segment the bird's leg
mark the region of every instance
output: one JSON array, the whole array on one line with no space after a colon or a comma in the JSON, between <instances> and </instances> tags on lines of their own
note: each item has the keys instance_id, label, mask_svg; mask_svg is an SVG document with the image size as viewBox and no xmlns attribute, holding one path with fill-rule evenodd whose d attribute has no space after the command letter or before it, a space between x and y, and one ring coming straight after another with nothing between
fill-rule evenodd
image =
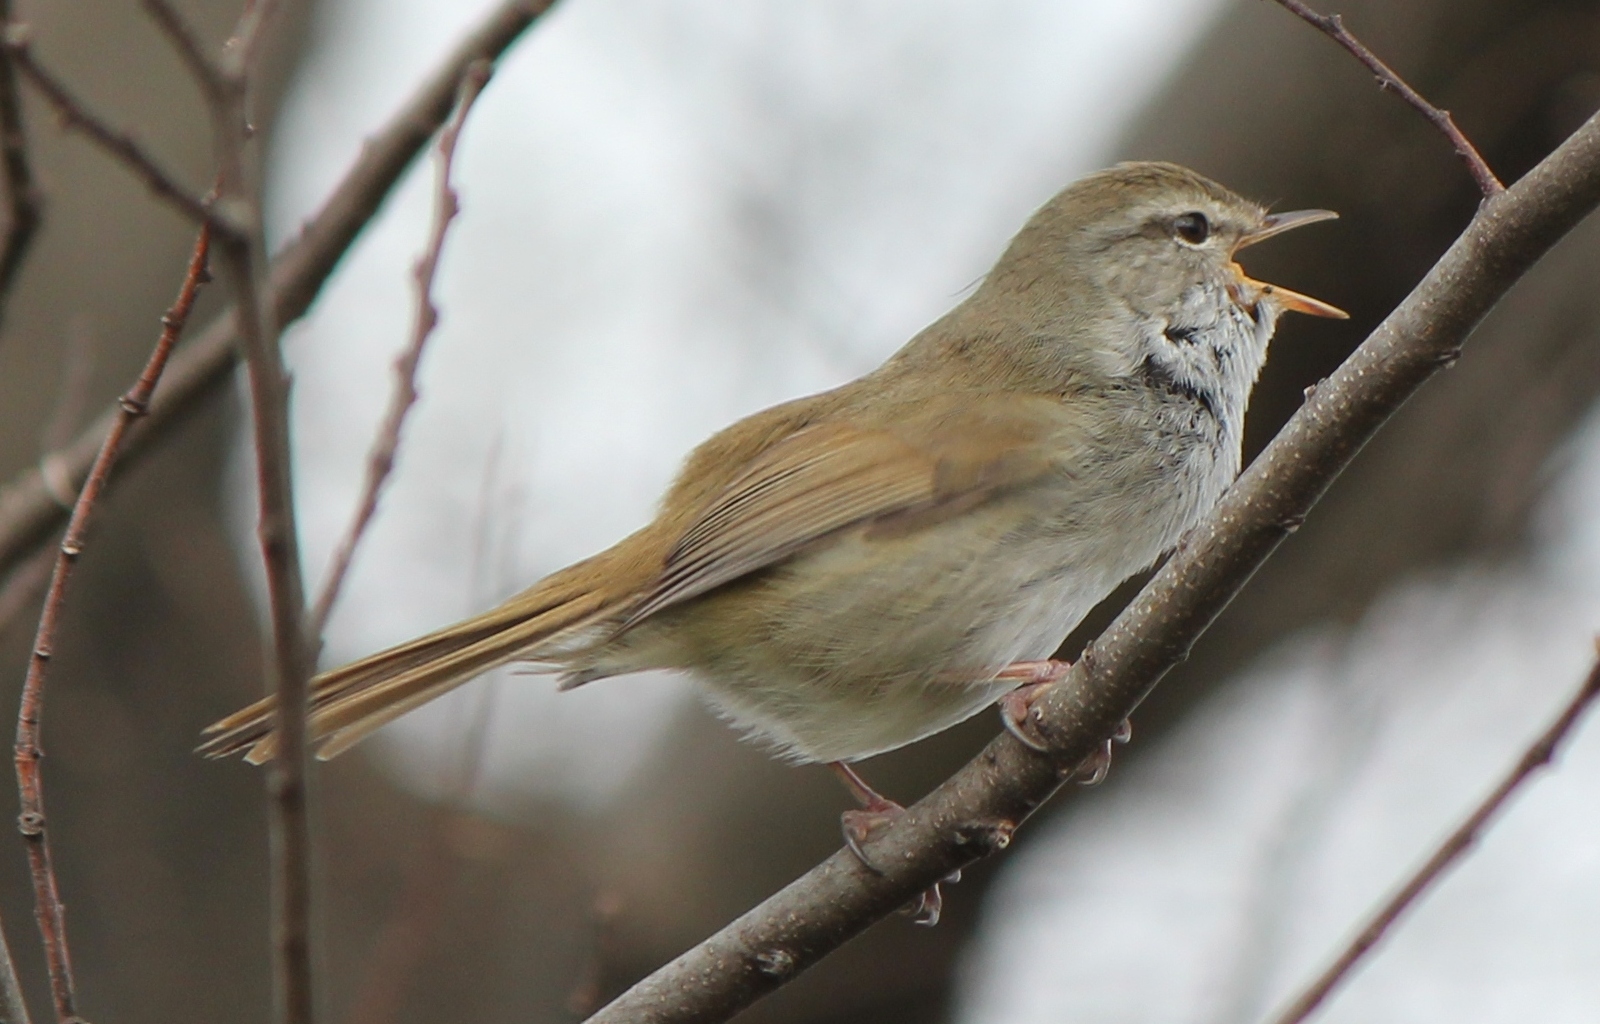
<instances>
[{"instance_id":1,"label":"bird's leg","mask_svg":"<svg viewBox=\"0 0 1600 1024\"><path fill-rule=\"evenodd\" d=\"M1072 666L1070 662L1051 660L1017 662L1007 666L994 676L998 680L1015 680L1021 685L1005 694L998 701L1004 727L1016 739L1033 750L1044 752L1048 750L1048 745L1033 723L1033 707L1046 688L1064 678ZM1131 738L1131 722L1124 719L1111 738L1073 770L1073 778L1084 786L1097 785L1105 779L1110 767L1113 743L1127 743Z\"/></svg>"},{"instance_id":2,"label":"bird's leg","mask_svg":"<svg viewBox=\"0 0 1600 1024\"><path fill-rule=\"evenodd\" d=\"M866 854L865 845L873 831L905 813L903 806L876 792L847 762L835 761L828 764L856 800L862 805L862 809L845 811L841 816L841 826L846 846L868 870L880 875L884 872ZM938 923L942 909L942 895L939 884L935 884L902 910L914 918L914 923L930 927ZM944 880L953 884L961 879L959 869Z\"/></svg>"}]
</instances>

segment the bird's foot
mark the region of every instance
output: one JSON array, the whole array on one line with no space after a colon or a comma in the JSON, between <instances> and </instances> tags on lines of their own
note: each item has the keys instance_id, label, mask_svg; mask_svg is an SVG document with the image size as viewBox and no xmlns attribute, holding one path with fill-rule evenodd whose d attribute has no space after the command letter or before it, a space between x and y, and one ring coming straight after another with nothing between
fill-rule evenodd
<instances>
[{"instance_id":1,"label":"bird's foot","mask_svg":"<svg viewBox=\"0 0 1600 1024\"><path fill-rule=\"evenodd\" d=\"M1021 685L1003 695L998 702L1004 727L1017 740L1034 751L1047 752L1050 746L1037 729L1034 706L1047 688L1062 679L1072 667L1070 662L1051 660L1018 662L1008 666L996 675L996 679L1018 681ZM1131 738L1131 722L1124 719L1112 736L1098 749L1073 770L1072 778L1084 786L1096 785L1103 781L1109 771L1114 743L1127 743Z\"/></svg>"},{"instance_id":2,"label":"bird's foot","mask_svg":"<svg viewBox=\"0 0 1600 1024\"><path fill-rule=\"evenodd\" d=\"M1064 678L1073 665L1069 662L1051 659L1047 660L1014 662L995 675L995 680L1014 681L1020 684L1017 688L1006 693L998 700L1003 725L1017 740L1035 751L1046 752L1050 745L1038 731L1033 719L1033 706L1046 688Z\"/></svg>"},{"instance_id":3,"label":"bird's foot","mask_svg":"<svg viewBox=\"0 0 1600 1024\"><path fill-rule=\"evenodd\" d=\"M875 791L846 762L831 762L830 767L862 806L859 810L844 811L841 816L841 828L846 846L867 869L875 874L883 875L883 869L874 863L865 848L873 832L891 823L906 812L903 806ZM936 883L903 908L902 912L912 917L915 924L931 927L939 922L942 910L942 896L940 885ZM943 880L952 884L960 880L959 869Z\"/></svg>"}]
</instances>

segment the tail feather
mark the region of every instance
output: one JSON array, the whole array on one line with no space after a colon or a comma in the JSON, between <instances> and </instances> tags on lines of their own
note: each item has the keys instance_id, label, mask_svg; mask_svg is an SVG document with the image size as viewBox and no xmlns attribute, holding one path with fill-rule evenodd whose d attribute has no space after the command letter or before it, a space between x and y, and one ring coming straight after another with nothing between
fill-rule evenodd
<instances>
[{"instance_id":1,"label":"tail feather","mask_svg":"<svg viewBox=\"0 0 1600 1024\"><path fill-rule=\"evenodd\" d=\"M319 759L331 758L383 725L430 700L494 668L519 659L539 662L540 650L575 632L580 632L610 612L596 597L575 608L569 605L455 650L431 661L354 692L348 692L321 706L314 705L308 723L313 738L327 741L318 752ZM565 620L558 635L551 635L549 619L558 614Z\"/></svg>"},{"instance_id":2,"label":"tail feather","mask_svg":"<svg viewBox=\"0 0 1600 1024\"><path fill-rule=\"evenodd\" d=\"M389 721L493 668L517 660L544 661L557 667L579 638L595 626L625 610L627 604L562 573L485 614L314 677L308 708L308 732L321 760L336 756ZM214 759L245 751L248 762L260 764L276 756L276 699L269 696L207 727L197 752Z\"/></svg>"}]
</instances>

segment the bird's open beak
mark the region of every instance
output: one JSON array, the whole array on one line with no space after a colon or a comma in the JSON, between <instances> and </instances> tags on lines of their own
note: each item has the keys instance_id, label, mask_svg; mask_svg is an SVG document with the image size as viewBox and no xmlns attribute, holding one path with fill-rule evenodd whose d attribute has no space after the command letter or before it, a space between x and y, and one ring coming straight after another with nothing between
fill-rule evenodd
<instances>
[{"instance_id":1,"label":"bird's open beak","mask_svg":"<svg viewBox=\"0 0 1600 1024\"><path fill-rule=\"evenodd\" d=\"M1282 287L1252 280L1235 261L1229 265L1237 280L1230 290L1234 299L1241 307L1251 310L1264 298L1269 298L1283 309L1326 318L1347 319L1349 314L1332 305ZM1241 236L1235 247L1235 252L1292 229L1310 224L1338 218L1338 214L1332 211L1311 209L1266 215L1260 227Z\"/></svg>"}]
</instances>

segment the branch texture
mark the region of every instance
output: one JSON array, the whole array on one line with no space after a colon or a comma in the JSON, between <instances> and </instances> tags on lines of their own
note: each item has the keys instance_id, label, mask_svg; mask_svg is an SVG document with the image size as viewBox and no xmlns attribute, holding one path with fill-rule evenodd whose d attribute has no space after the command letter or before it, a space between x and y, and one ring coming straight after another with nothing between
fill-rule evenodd
<instances>
[{"instance_id":1,"label":"branch texture","mask_svg":"<svg viewBox=\"0 0 1600 1024\"><path fill-rule=\"evenodd\" d=\"M957 774L872 838L870 854L883 873L871 874L851 853L842 850L696 947L646 978L590 1019L597 1024L723 1021L800 972L949 873L1008 845L1013 832L1118 725L1173 667L1379 428L1431 376L1457 359L1465 338L1515 282L1600 202L1600 115L1596 115L1513 187L1485 202L1465 231L1411 293L1333 375L1310 393L1306 403L1122 615L1090 646L1065 680L1036 701L1034 725L1051 744L1048 753L1035 753L1003 733Z\"/></svg>"}]
</instances>

